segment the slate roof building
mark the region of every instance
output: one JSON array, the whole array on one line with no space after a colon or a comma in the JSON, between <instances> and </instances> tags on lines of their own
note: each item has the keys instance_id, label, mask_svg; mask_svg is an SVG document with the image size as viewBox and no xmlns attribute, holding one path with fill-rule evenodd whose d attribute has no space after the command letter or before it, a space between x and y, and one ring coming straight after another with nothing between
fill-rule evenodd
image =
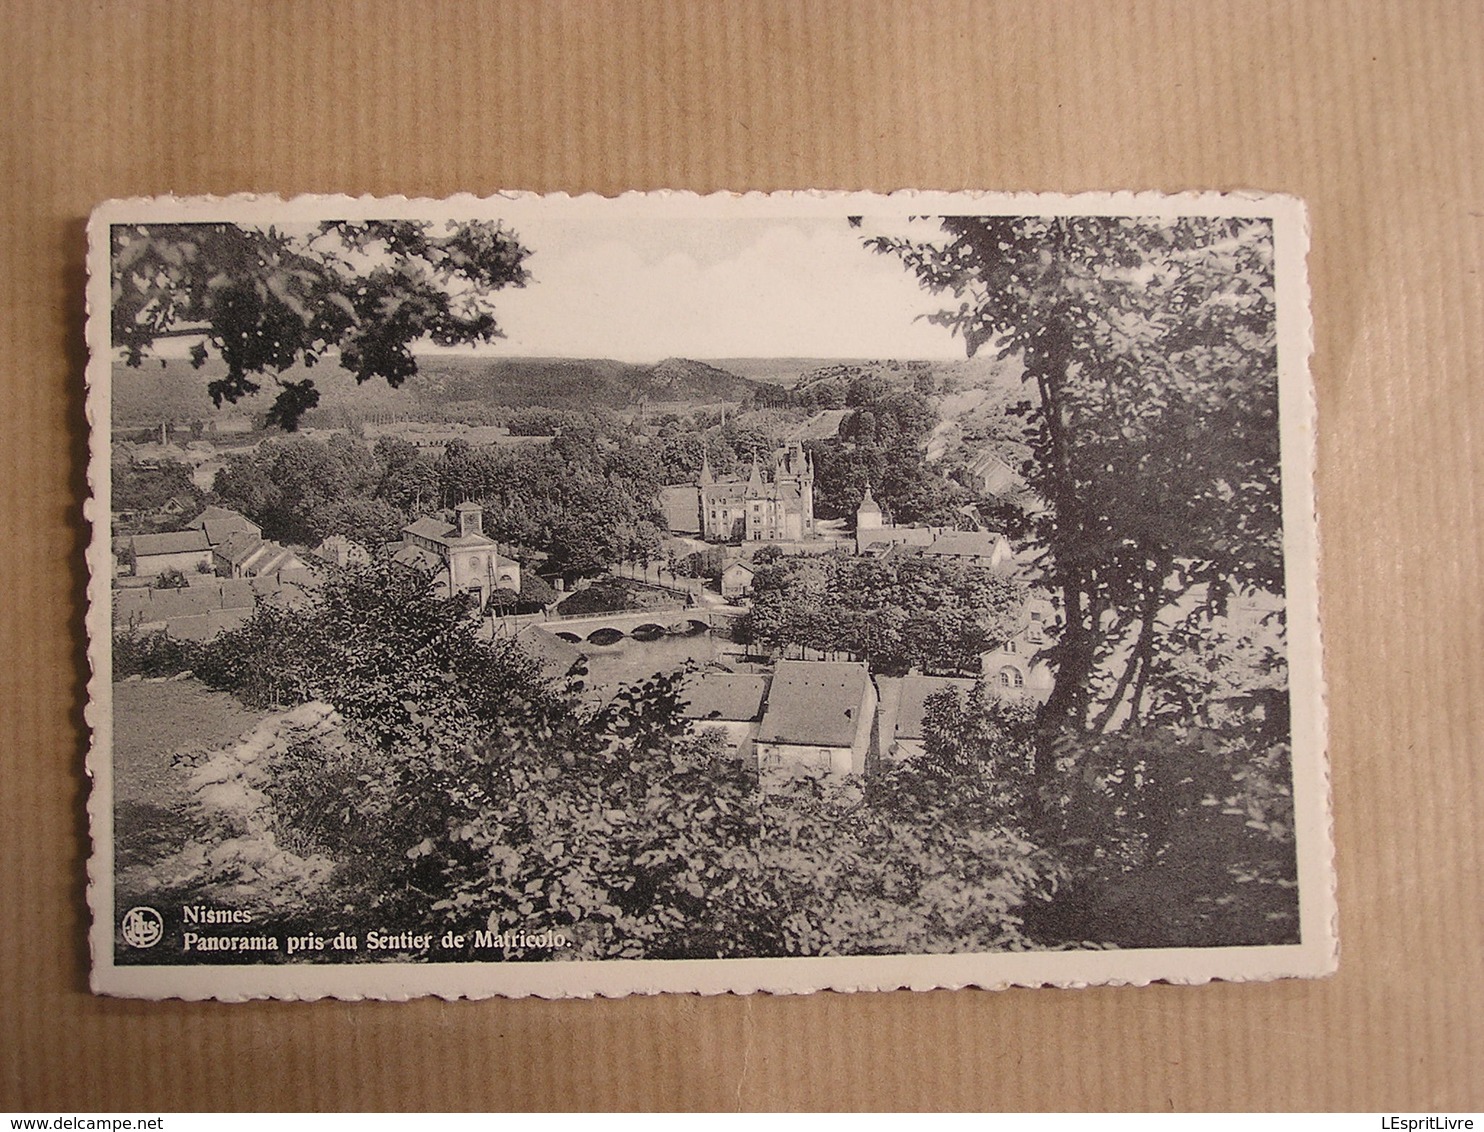
<instances>
[{"instance_id":1,"label":"slate roof building","mask_svg":"<svg viewBox=\"0 0 1484 1132\"><path fill-rule=\"evenodd\" d=\"M750 563L744 560L738 560L728 564L723 570L721 576L721 592L723 597L730 598L744 597L750 593L756 570Z\"/></svg>"},{"instance_id":2,"label":"slate roof building","mask_svg":"<svg viewBox=\"0 0 1484 1132\"><path fill-rule=\"evenodd\" d=\"M260 539L262 535L261 527L240 513L210 504L190 524L190 528L203 530L208 541L213 546L219 545L235 534L247 534Z\"/></svg>"},{"instance_id":3,"label":"slate roof building","mask_svg":"<svg viewBox=\"0 0 1484 1132\"><path fill-rule=\"evenodd\" d=\"M363 545L343 535L335 534L325 538L312 552L315 557L344 569L369 565L373 559L370 551Z\"/></svg>"},{"instance_id":4,"label":"slate roof building","mask_svg":"<svg viewBox=\"0 0 1484 1132\"><path fill-rule=\"evenodd\" d=\"M756 742L759 771L766 782L767 776L801 770L846 774L864 774L877 703L877 692L864 663L782 660L775 668Z\"/></svg>"},{"instance_id":5,"label":"slate roof building","mask_svg":"<svg viewBox=\"0 0 1484 1132\"><path fill-rule=\"evenodd\" d=\"M924 527L899 527L888 523L882 509L875 499L868 483L856 514L856 552L861 555L880 555L898 545L926 546L942 528Z\"/></svg>"},{"instance_id":6,"label":"slate roof building","mask_svg":"<svg viewBox=\"0 0 1484 1132\"><path fill-rule=\"evenodd\" d=\"M917 552L926 557L951 561L986 569L1011 569L1015 563L1013 553L1005 536L996 532L980 531L943 531Z\"/></svg>"},{"instance_id":7,"label":"slate roof building","mask_svg":"<svg viewBox=\"0 0 1484 1132\"><path fill-rule=\"evenodd\" d=\"M981 494L995 496L1025 485L1014 467L997 452L991 449L984 449L967 465L967 474L973 478Z\"/></svg>"},{"instance_id":8,"label":"slate roof building","mask_svg":"<svg viewBox=\"0 0 1484 1132\"><path fill-rule=\"evenodd\" d=\"M672 534L699 534L708 541L733 543L802 540L816 534L814 511L814 466L800 441L776 451L766 467L755 457L747 480L736 476L717 477L705 456L696 483L661 488L659 502Z\"/></svg>"},{"instance_id":9,"label":"slate roof building","mask_svg":"<svg viewBox=\"0 0 1484 1132\"><path fill-rule=\"evenodd\" d=\"M681 693L682 713L696 731L717 730L724 735L730 751L744 759L752 757L771 680L769 675L717 672L695 674L686 683Z\"/></svg>"},{"instance_id":10,"label":"slate roof building","mask_svg":"<svg viewBox=\"0 0 1484 1132\"><path fill-rule=\"evenodd\" d=\"M297 551L272 540L265 540L247 530L230 533L220 544L213 546L212 555L217 573L229 578L250 578L264 576L277 576L286 571L304 571L307 565Z\"/></svg>"},{"instance_id":11,"label":"slate roof building","mask_svg":"<svg viewBox=\"0 0 1484 1132\"><path fill-rule=\"evenodd\" d=\"M178 639L208 640L225 630L238 627L250 617L259 598L290 608L300 607L310 600L315 580L304 571L304 576L295 580L273 576L239 580L211 578L185 589L161 589L135 588L114 590L113 617L115 630L163 631Z\"/></svg>"},{"instance_id":12,"label":"slate roof building","mask_svg":"<svg viewBox=\"0 0 1484 1132\"><path fill-rule=\"evenodd\" d=\"M1015 564L1013 551L1003 534L985 531L961 531L929 526L896 526L887 522L868 485L857 510L856 521L857 554L887 557L914 554L1004 572L1012 570Z\"/></svg>"},{"instance_id":13,"label":"slate roof building","mask_svg":"<svg viewBox=\"0 0 1484 1132\"><path fill-rule=\"evenodd\" d=\"M439 589L448 594L467 592L476 594L482 608L496 589L521 590L520 563L501 553L498 543L483 533L481 506L465 502L455 509L455 524L429 515L404 526L401 544L391 544L394 561L434 573Z\"/></svg>"},{"instance_id":14,"label":"slate roof building","mask_svg":"<svg viewBox=\"0 0 1484 1132\"><path fill-rule=\"evenodd\" d=\"M913 675L898 678L877 677L880 698L879 715L880 754L886 762L899 762L925 751L926 735L927 700L946 691L953 691L963 703L977 683L974 679Z\"/></svg>"},{"instance_id":15,"label":"slate roof building","mask_svg":"<svg viewBox=\"0 0 1484 1132\"><path fill-rule=\"evenodd\" d=\"M176 569L186 573L212 569L212 548L204 531L195 528L185 531L136 535L129 539L135 561L134 572L137 577L155 577L169 570Z\"/></svg>"}]
</instances>

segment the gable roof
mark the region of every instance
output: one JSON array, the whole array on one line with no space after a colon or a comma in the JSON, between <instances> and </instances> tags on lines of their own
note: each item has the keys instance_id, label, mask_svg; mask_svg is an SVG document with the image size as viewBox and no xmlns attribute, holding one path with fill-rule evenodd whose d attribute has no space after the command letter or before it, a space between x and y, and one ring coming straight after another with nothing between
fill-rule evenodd
<instances>
[{"instance_id":1,"label":"gable roof","mask_svg":"<svg viewBox=\"0 0 1484 1132\"><path fill-rule=\"evenodd\" d=\"M432 516L424 516L402 527L403 534L426 539L448 547L497 547L495 540L482 533L459 535L457 526Z\"/></svg>"},{"instance_id":2,"label":"gable roof","mask_svg":"<svg viewBox=\"0 0 1484 1132\"><path fill-rule=\"evenodd\" d=\"M976 683L973 679L914 675L901 678L900 696L894 731L896 739L921 739L925 737L924 719L926 712L926 701L933 696L948 689L958 691L960 702L964 702Z\"/></svg>"},{"instance_id":3,"label":"gable roof","mask_svg":"<svg viewBox=\"0 0 1484 1132\"><path fill-rule=\"evenodd\" d=\"M945 531L935 539L926 549L925 553L931 556L954 557L993 557L1003 537L995 533L980 531Z\"/></svg>"},{"instance_id":4,"label":"gable roof","mask_svg":"<svg viewBox=\"0 0 1484 1132\"><path fill-rule=\"evenodd\" d=\"M848 747L853 744L870 686L867 666L863 663L785 660L777 663L759 736L760 741L822 746Z\"/></svg>"},{"instance_id":5,"label":"gable roof","mask_svg":"<svg viewBox=\"0 0 1484 1132\"><path fill-rule=\"evenodd\" d=\"M426 570L432 570L441 568L443 564L442 559L435 553L415 544L406 544L392 556L392 561L400 565L415 567Z\"/></svg>"},{"instance_id":6,"label":"gable roof","mask_svg":"<svg viewBox=\"0 0 1484 1132\"><path fill-rule=\"evenodd\" d=\"M196 552L205 552L211 549L204 531L196 529L184 531L137 535L133 536L132 543L136 556L149 556Z\"/></svg>"},{"instance_id":7,"label":"gable roof","mask_svg":"<svg viewBox=\"0 0 1484 1132\"><path fill-rule=\"evenodd\" d=\"M752 564L745 560L739 559L727 564L723 570L723 575L737 571L744 571L749 575L755 576L757 570Z\"/></svg>"},{"instance_id":8,"label":"gable roof","mask_svg":"<svg viewBox=\"0 0 1484 1132\"><path fill-rule=\"evenodd\" d=\"M762 712L763 701L768 691L770 679L767 675L720 673L711 672L699 674L687 681L681 693L682 716L691 720L749 721L758 719Z\"/></svg>"},{"instance_id":9,"label":"gable roof","mask_svg":"<svg viewBox=\"0 0 1484 1132\"><path fill-rule=\"evenodd\" d=\"M404 533L437 541L445 541L449 533L454 529L452 524L432 516L424 516L406 525L402 529Z\"/></svg>"},{"instance_id":10,"label":"gable roof","mask_svg":"<svg viewBox=\"0 0 1484 1132\"><path fill-rule=\"evenodd\" d=\"M268 545L257 535L249 531L233 531L212 549L214 554L230 565L236 567Z\"/></svg>"},{"instance_id":11,"label":"gable roof","mask_svg":"<svg viewBox=\"0 0 1484 1132\"><path fill-rule=\"evenodd\" d=\"M261 527L236 511L210 504L190 524L191 528L203 530L209 542L214 546L223 542L231 535L239 533L251 534L256 537L261 537Z\"/></svg>"}]
</instances>

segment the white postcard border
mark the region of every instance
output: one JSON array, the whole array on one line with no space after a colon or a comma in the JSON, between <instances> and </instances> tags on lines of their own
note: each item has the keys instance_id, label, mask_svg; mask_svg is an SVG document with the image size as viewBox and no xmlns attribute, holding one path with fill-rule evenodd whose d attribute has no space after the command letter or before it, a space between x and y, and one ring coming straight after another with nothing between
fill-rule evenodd
<instances>
[{"instance_id":1,"label":"white postcard border","mask_svg":"<svg viewBox=\"0 0 1484 1132\"><path fill-rule=\"evenodd\" d=\"M618 996L672 992L741 993L1112 985L1180 984L1325 976L1337 969L1338 943L1318 583L1319 544L1315 505L1316 407L1310 367L1312 329L1306 268L1308 225L1303 203L1294 197L1250 192L1128 192L1072 194L910 191L891 193L803 191L771 193L630 192L619 196L513 193L456 196L445 200L305 195L286 200L272 195L114 200L97 207L89 224L87 419L91 430L88 475L91 496L82 507L93 534L88 549L89 701L84 715L91 732L86 771L93 781L88 806L92 846L87 868L93 989L96 993L153 999L366 999ZM179 966L117 966L114 961L113 819L110 552L109 544L111 379L109 227L113 223L398 218L489 218L519 224L522 215L551 208L607 218L988 215L1252 216L1273 218L1276 255L1281 460L1295 818L1302 943L1287 946L756 959Z\"/></svg>"}]
</instances>

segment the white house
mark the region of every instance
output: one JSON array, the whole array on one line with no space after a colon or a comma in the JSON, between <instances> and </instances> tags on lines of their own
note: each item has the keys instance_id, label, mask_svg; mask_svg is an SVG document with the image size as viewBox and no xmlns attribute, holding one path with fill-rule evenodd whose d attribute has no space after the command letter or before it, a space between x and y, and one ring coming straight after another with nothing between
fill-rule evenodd
<instances>
[{"instance_id":1,"label":"white house","mask_svg":"<svg viewBox=\"0 0 1484 1132\"><path fill-rule=\"evenodd\" d=\"M187 573L195 571L210 571L212 564L212 548L204 531L196 529L185 531L136 535L130 540L135 563L134 572L136 576L153 578L166 571L174 569Z\"/></svg>"},{"instance_id":2,"label":"white house","mask_svg":"<svg viewBox=\"0 0 1484 1132\"><path fill-rule=\"evenodd\" d=\"M750 594L756 570L748 561L739 560L726 565L721 574L721 591L723 596L729 598L745 597Z\"/></svg>"},{"instance_id":3,"label":"white house","mask_svg":"<svg viewBox=\"0 0 1484 1132\"><path fill-rule=\"evenodd\" d=\"M837 774L864 774L878 697L865 663L782 660L776 665L756 743L759 771L765 777L794 770L824 771Z\"/></svg>"},{"instance_id":4,"label":"white house","mask_svg":"<svg viewBox=\"0 0 1484 1132\"><path fill-rule=\"evenodd\" d=\"M681 695L682 715L697 733L715 729L723 733L730 751L743 758L751 757L760 726L771 678L767 675L717 672L706 672L694 676L686 682Z\"/></svg>"},{"instance_id":5,"label":"white house","mask_svg":"<svg viewBox=\"0 0 1484 1132\"><path fill-rule=\"evenodd\" d=\"M1043 594L1033 592L1028 598L1017 627L1005 640L981 655L981 669L991 692L1002 698L1009 696L1027 696L1044 702L1050 696L1054 682L1054 674L1049 665L1037 655L1050 644L1056 625L1056 609L1051 599Z\"/></svg>"}]
</instances>

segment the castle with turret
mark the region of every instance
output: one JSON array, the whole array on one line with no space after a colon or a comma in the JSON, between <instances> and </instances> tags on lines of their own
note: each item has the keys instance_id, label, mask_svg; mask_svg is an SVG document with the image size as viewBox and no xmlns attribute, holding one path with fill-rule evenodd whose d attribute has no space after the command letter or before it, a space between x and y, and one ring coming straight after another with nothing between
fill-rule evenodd
<instances>
[{"instance_id":1,"label":"castle with turret","mask_svg":"<svg viewBox=\"0 0 1484 1132\"><path fill-rule=\"evenodd\" d=\"M714 476L708 459L704 460L697 482L700 533L710 541L741 542L796 540L812 537L816 533L814 513L814 465L800 442L776 451L766 466L754 456L748 478Z\"/></svg>"}]
</instances>

